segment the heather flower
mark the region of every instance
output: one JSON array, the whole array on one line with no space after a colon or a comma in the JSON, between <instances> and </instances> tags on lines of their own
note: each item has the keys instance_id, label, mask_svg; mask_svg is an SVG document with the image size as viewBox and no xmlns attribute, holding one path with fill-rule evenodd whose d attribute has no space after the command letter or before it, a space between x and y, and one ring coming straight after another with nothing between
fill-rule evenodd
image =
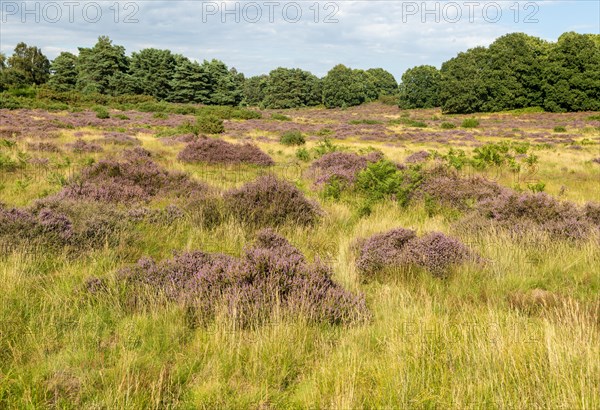
<instances>
[{"instance_id":1,"label":"heather flower","mask_svg":"<svg viewBox=\"0 0 600 410\"><path fill-rule=\"evenodd\" d=\"M222 140L207 138L203 138L190 143L178 154L178 159L185 162L194 162L217 163L228 164L245 163L266 166L274 165L274 161L257 147L251 144L232 144Z\"/></svg>"},{"instance_id":2,"label":"heather flower","mask_svg":"<svg viewBox=\"0 0 600 410\"><path fill-rule=\"evenodd\" d=\"M386 269L399 268L407 268L413 266L424 269L436 276L445 276L452 267L468 261L475 256L469 249L458 240L437 232L433 232L417 238L415 231L402 228L398 228L388 232L377 234L359 243L359 253L356 264L359 271L365 278L369 278Z\"/></svg>"},{"instance_id":3,"label":"heather flower","mask_svg":"<svg viewBox=\"0 0 600 410\"><path fill-rule=\"evenodd\" d=\"M184 302L195 310L196 314L206 321L212 319L218 311L225 308L230 316L241 326L257 325L265 321L277 310L293 315L303 315L313 322L338 324L355 322L368 316L364 298L350 293L332 281L330 270L324 266L308 264L301 253L285 239L271 230L259 232L256 242L246 249L244 257L236 258L220 254L210 254L199 251L178 253L171 259L160 262L147 258L140 259L136 265L122 270L119 276L134 299L140 301L148 288L170 300Z\"/></svg>"},{"instance_id":4,"label":"heather flower","mask_svg":"<svg viewBox=\"0 0 600 410\"><path fill-rule=\"evenodd\" d=\"M431 156L432 155L428 152L423 150L414 153L410 155L406 158L404 162L409 164L413 164L420 163L427 161Z\"/></svg>"},{"instance_id":5,"label":"heather flower","mask_svg":"<svg viewBox=\"0 0 600 410\"><path fill-rule=\"evenodd\" d=\"M405 255L406 263L423 268L427 270L436 276L444 276L451 267L468 261L471 256L471 251L458 240L447 236L439 232L433 232L412 241L407 247Z\"/></svg>"},{"instance_id":6,"label":"heather flower","mask_svg":"<svg viewBox=\"0 0 600 410\"><path fill-rule=\"evenodd\" d=\"M61 151L59 147L56 144L48 142L37 142L35 143L29 143L28 145L28 149L34 151L48 152L57 153Z\"/></svg>"},{"instance_id":7,"label":"heather flower","mask_svg":"<svg viewBox=\"0 0 600 410\"><path fill-rule=\"evenodd\" d=\"M417 197L434 199L443 205L460 210L468 210L481 201L492 199L497 197L507 190L495 182L491 181L479 176L464 178L459 175L456 171L441 167L437 167L426 172L425 177L417 189Z\"/></svg>"},{"instance_id":8,"label":"heather flower","mask_svg":"<svg viewBox=\"0 0 600 410\"><path fill-rule=\"evenodd\" d=\"M74 142L66 145L71 148L72 151L76 153L94 153L103 151L103 149L100 145L88 142L81 139L78 139Z\"/></svg>"},{"instance_id":9,"label":"heather flower","mask_svg":"<svg viewBox=\"0 0 600 410\"><path fill-rule=\"evenodd\" d=\"M352 185L356 180L358 173L366 168L369 163L373 163L378 161L384 156L379 152L370 152L367 156L363 156L353 153L335 151L324 155L311 165L311 170L314 175L315 185L322 185L332 181L335 177L339 181L348 185Z\"/></svg>"},{"instance_id":10,"label":"heather flower","mask_svg":"<svg viewBox=\"0 0 600 410\"><path fill-rule=\"evenodd\" d=\"M518 193L507 191L495 198L482 201L477 208L479 215L510 231L517 232L524 232L534 228L547 232L553 236L571 239L581 239L587 236L590 226L585 213L574 204L566 201L560 201L544 193ZM594 214L591 210L592 219Z\"/></svg>"},{"instance_id":11,"label":"heather flower","mask_svg":"<svg viewBox=\"0 0 600 410\"><path fill-rule=\"evenodd\" d=\"M153 161L150 152L144 149L138 147L123 152L124 161L102 160L84 169L78 177L74 179L58 194L58 198L66 198L75 199L82 198L104 202L123 203L144 202L163 194L173 194L177 196L200 196L208 191L208 186L192 180L186 175L181 173L166 171Z\"/></svg>"},{"instance_id":12,"label":"heather flower","mask_svg":"<svg viewBox=\"0 0 600 410\"><path fill-rule=\"evenodd\" d=\"M239 188L228 191L224 196L226 205L230 212L237 218L248 223L261 226L275 226L290 222L306 225L314 223L321 214L321 210L315 202L307 199L301 191L289 182L279 179L272 175L266 175L246 184Z\"/></svg>"}]
</instances>

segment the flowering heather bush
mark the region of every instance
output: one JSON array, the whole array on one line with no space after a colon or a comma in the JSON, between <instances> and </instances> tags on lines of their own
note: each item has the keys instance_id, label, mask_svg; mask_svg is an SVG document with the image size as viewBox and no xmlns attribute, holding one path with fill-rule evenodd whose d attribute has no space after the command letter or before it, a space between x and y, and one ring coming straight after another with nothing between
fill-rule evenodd
<instances>
[{"instance_id":1,"label":"flowering heather bush","mask_svg":"<svg viewBox=\"0 0 600 410\"><path fill-rule=\"evenodd\" d=\"M315 184L320 185L328 183L334 178L347 185L352 185L356 180L358 173L366 168L369 163L373 163L378 161L384 156L379 152L375 151L363 156L353 153L335 151L324 155L313 163L310 168L314 176Z\"/></svg>"},{"instance_id":2,"label":"flowering heather bush","mask_svg":"<svg viewBox=\"0 0 600 410\"><path fill-rule=\"evenodd\" d=\"M437 167L426 172L425 177L417 190L416 197L424 199L432 199L445 206L457 209L463 211L471 208L480 201L495 198L507 190L495 182L491 181L479 176L464 178L460 176L458 172L442 167Z\"/></svg>"},{"instance_id":3,"label":"flowering heather bush","mask_svg":"<svg viewBox=\"0 0 600 410\"><path fill-rule=\"evenodd\" d=\"M87 199L104 202L121 203L129 203L147 201L156 196L172 194L176 196L201 196L208 191L208 187L203 184L193 181L186 174L167 171L163 169L151 159L151 153L141 148L124 151L122 161L108 160L102 160L84 169L79 176L71 180L67 186L58 194L58 198Z\"/></svg>"},{"instance_id":4,"label":"flowering heather bush","mask_svg":"<svg viewBox=\"0 0 600 410\"><path fill-rule=\"evenodd\" d=\"M444 276L450 267L466 262L473 256L470 250L458 240L447 236L439 232L432 232L409 243L406 249L406 263L423 268L427 270L436 276Z\"/></svg>"},{"instance_id":5,"label":"flowering heather bush","mask_svg":"<svg viewBox=\"0 0 600 410\"><path fill-rule=\"evenodd\" d=\"M590 233L590 221L586 215L587 211L583 211L574 204L564 201L560 201L544 193L518 193L505 191L501 196L481 202L477 208L480 215L509 230L518 233L523 233L532 229L538 229L548 233L553 236L571 239L583 239ZM595 211L591 210L590 214L593 221Z\"/></svg>"},{"instance_id":6,"label":"flowering heather bush","mask_svg":"<svg viewBox=\"0 0 600 410\"><path fill-rule=\"evenodd\" d=\"M402 228L398 228L388 232L377 234L364 241L363 241L359 256L356 263L358 270L364 275L369 277L390 266L398 266L403 264L405 248L405 244L417 237L415 231Z\"/></svg>"},{"instance_id":7,"label":"flowering heather bush","mask_svg":"<svg viewBox=\"0 0 600 410\"><path fill-rule=\"evenodd\" d=\"M109 133L104 133L103 138L97 141L106 144L121 145L128 146L132 146L141 145L141 142L136 138L123 133L115 132L107 132Z\"/></svg>"},{"instance_id":8,"label":"flowering heather bush","mask_svg":"<svg viewBox=\"0 0 600 410\"><path fill-rule=\"evenodd\" d=\"M146 258L142 259L134 266L122 270L119 275L130 295L138 302L150 289L170 300L182 301L195 309L195 314L203 321L211 320L219 312L223 310L241 326L257 325L269 319L272 312L280 310L290 315L303 315L311 321L319 323L347 324L369 317L363 296L353 295L331 280L331 270L324 266L307 263L303 255L284 238L269 229L259 232L256 242L246 250L244 255L239 259L220 254L209 254L199 251L176 254L172 259L159 262Z\"/></svg>"},{"instance_id":9,"label":"flowering heather bush","mask_svg":"<svg viewBox=\"0 0 600 410\"><path fill-rule=\"evenodd\" d=\"M185 162L199 162L228 164L243 163L254 164L264 166L269 166L274 164L272 158L263 152L257 147L251 144L232 144L222 140L215 139L203 138L189 144L179 153L178 159Z\"/></svg>"},{"instance_id":10,"label":"flowering heather bush","mask_svg":"<svg viewBox=\"0 0 600 410\"><path fill-rule=\"evenodd\" d=\"M394 268L406 268L414 266L424 269L436 276L445 276L451 267L465 262L474 257L471 251L459 241L438 232L433 232L417 238L415 231L402 228L398 228L388 232L375 235L359 243L360 250L356 264L359 271L364 277L368 278L385 269Z\"/></svg>"},{"instance_id":11,"label":"flowering heather bush","mask_svg":"<svg viewBox=\"0 0 600 410\"><path fill-rule=\"evenodd\" d=\"M424 151L419 151L410 155L405 159L405 163L412 164L424 162L428 160L431 156L432 155L428 152L423 150Z\"/></svg>"},{"instance_id":12,"label":"flowering heather bush","mask_svg":"<svg viewBox=\"0 0 600 410\"><path fill-rule=\"evenodd\" d=\"M13 208L6 208L0 205L0 237L15 243L22 241L28 242L38 239L47 246L60 245L65 245L73 235L73 229L71 221L64 215L47 208L41 209L37 214L28 210Z\"/></svg>"},{"instance_id":13,"label":"flowering heather bush","mask_svg":"<svg viewBox=\"0 0 600 410\"><path fill-rule=\"evenodd\" d=\"M28 145L28 149L34 151L48 152L52 152L57 153L61 151L59 147L56 144L48 142L37 142L33 143L29 143Z\"/></svg>"},{"instance_id":14,"label":"flowering heather bush","mask_svg":"<svg viewBox=\"0 0 600 410\"><path fill-rule=\"evenodd\" d=\"M272 175L266 175L244 185L238 189L234 189L227 192L224 197L226 205L230 213L240 220L257 226L276 226L290 222L305 225L314 223L321 214L321 210L315 202L307 199L301 191L289 182L279 179Z\"/></svg>"},{"instance_id":15,"label":"flowering heather bush","mask_svg":"<svg viewBox=\"0 0 600 410\"><path fill-rule=\"evenodd\" d=\"M600 203L592 202L587 202L584 207L583 211L587 219L592 223L600 227Z\"/></svg>"},{"instance_id":16,"label":"flowering heather bush","mask_svg":"<svg viewBox=\"0 0 600 410\"><path fill-rule=\"evenodd\" d=\"M92 153L101 152L104 150L100 145L88 142L81 139L78 139L74 142L66 145L71 148L72 151L76 153Z\"/></svg>"}]
</instances>

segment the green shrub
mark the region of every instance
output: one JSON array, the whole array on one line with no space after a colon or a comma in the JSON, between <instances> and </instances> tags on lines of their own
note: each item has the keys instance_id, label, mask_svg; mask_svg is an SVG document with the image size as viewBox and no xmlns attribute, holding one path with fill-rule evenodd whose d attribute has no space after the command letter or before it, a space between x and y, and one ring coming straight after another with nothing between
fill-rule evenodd
<instances>
[{"instance_id":1,"label":"green shrub","mask_svg":"<svg viewBox=\"0 0 600 410\"><path fill-rule=\"evenodd\" d=\"M106 119L110 118L110 115L106 107L101 106L97 106L93 108L93 111L96 112L96 117L100 119Z\"/></svg>"},{"instance_id":2,"label":"green shrub","mask_svg":"<svg viewBox=\"0 0 600 410\"><path fill-rule=\"evenodd\" d=\"M318 156L319 157L332 152L339 151L340 147L332 143L330 139L326 137L318 143L313 149L317 157Z\"/></svg>"},{"instance_id":3,"label":"green shrub","mask_svg":"<svg viewBox=\"0 0 600 410\"><path fill-rule=\"evenodd\" d=\"M466 128L475 128L479 126L480 124L479 120L475 118L466 118L468 119L464 119L461 124L461 127Z\"/></svg>"},{"instance_id":4,"label":"green shrub","mask_svg":"<svg viewBox=\"0 0 600 410\"><path fill-rule=\"evenodd\" d=\"M117 114L112 117L117 118L123 120L127 120L131 119L126 115L124 114Z\"/></svg>"},{"instance_id":5,"label":"green shrub","mask_svg":"<svg viewBox=\"0 0 600 410\"><path fill-rule=\"evenodd\" d=\"M155 112L152 117L156 119L167 119L169 118L168 114L167 114L163 112Z\"/></svg>"},{"instance_id":6,"label":"green shrub","mask_svg":"<svg viewBox=\"0 0 600 410\"><path fill-rule=\"evenodd\" d=\"M271 116L272 121L273 120L284 121L291 121L291 118L285 115L277 113L273 113Z\"/></svg>"},{"instance_id":7,"label":"green shrub","mask_svg":"<svg viewBox=\"0 0 600 410\"><path fill-rule=\"evenodd\" d=\"M452 129L456 128L455 124L450 122L444 122L440 125L442 129Z\"/></svg>"},{"instance_id":8,"label":"green shrub","mask_svg":"<svg viewBox=\"0 0 600 410\"><path fill-rule=\"evenodd\" d=\"M598 115L592 115L586 118L589 120L596 121L600 121L600 114L596 114Z\"/></svg>"},{"instance_id":9,"label":"green shrub","mask_svg":"<svg viewBox=\"0 0 600 410\"><path fill-rule=\"evenodd\" d=\"M288 131L283 134L280 139L280 142L284 145L301 145L305 144L305 139L303 135L302 135L300 131L295 130L293 131Z\"/></svg>"},{"instance_id":10,"label":"green shrub","mask_svg":"<svg viewBox=\"0 0 600 410\"><path fill-rule=\"evenodd\" d=\"M302 161L306 162L310 161L310 155L309 151L305 148L298 148L296 152L296 158Z\"/></svg>"},{"instance_id":11,"label":"green shrub","mask_svg":"<svg viewBox=\"0 0 600 410\"><path fill-rule=\"evenodd\" d=\"M562 126L557 126L553 128L554 132L558 133L562 133L567 132L567 131L566 127Z\"/></svg>"},{"instance_id":12,"label":"green shrub","mask_svg":"<svg viewBox=\"0 0 600 410\"><path fill-rule=\"evenodd\" d=\"M12 110L24 108L23 103L21 98L18 98L8 94L9 93L2 93L0 96L0 109L7 109Z\"/></svg>"},{"instance_id":13,"label":"green shrub","mask_svg":"<svg viewBox=\"0 0 600 410\"><path fill-rule=\"evenodd\" d=\"M398 103L398 96L394 95L380 95L378 99L379 102L385 105L396 106Z\"/></svg>"},{"instance_id":14,"label":"green shrub","mask_svg":"<svg viewBox=\"0 0 600 410\"><path fill-rule=\"evenodd\" d=\"M355 125L362 124L366 124L370 125L377 124L381 124L382 122L377 120L367 119L359 119L357 120L353 120L349 121L349 124Z\"/></svg>"},{"instance_id":15,"label":"green shrub","mask_svg":"<svg viewBox=\"0 0 600 410\"><path fill-rule=\"evenodd\" d=\"M401 118L392 120L389 121L389 125L397 125L401 124L410 127L424 128L428 126L425 122L420 121L412 119L407 117L403 114Z\"/></svg>"},{"instance_id":16,"label":"green shrub","mask_svg":"<svg viewBox=\"0 0 600 410\"><path fill-rule=\"evenodd\" d=\"M533 183L528 183L527 186L530 191L534 193L543 192L545 189L545 183L540 181L541 182Z\"/></svg>"},{"instance_id":17,"label":"green shrub","mask_svg":"<svg viewBox=\"0 0 600 410\"><path fill-rule=\"evenodd\" d=\"M333 130L332 130L328 128L321 128L316 134L316 135L321 136L328 136L334 133Z\"/></svg>"},{"instance_id":18,"label":"green shrub","mask_svg":"<svg viewBox=\"0 0 600 410\"><path fill-rule=\"evenodd\" d=\"M374 200L380 200L393 195L399 191L402 183L402 175L395 164L388 160L382 160L377 162L369 164L366 168L358 174L356 182L356 187L370 198Z\"/></svg>"},{"instance_id":19,"label":"green shrub","mask_svg":"<svg viewBox=\"0 0 600 410\"><path fill-rule=\"evenodd\" d=\"M225 130L223 120L219 118L214 115L208 114L210 115L203 115L198 117L197 122L197 127L199 132L209 134L216 134L223 133Z\"/></svg>"}]
</instances>

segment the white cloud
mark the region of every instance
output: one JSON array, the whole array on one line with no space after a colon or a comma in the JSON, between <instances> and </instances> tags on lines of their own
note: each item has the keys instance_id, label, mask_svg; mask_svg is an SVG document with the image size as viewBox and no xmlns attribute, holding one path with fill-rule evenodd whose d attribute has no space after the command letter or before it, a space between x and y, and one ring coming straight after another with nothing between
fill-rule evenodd
<instances>
[{"instance_id":1,"label":"white cloud","mask_svg":"<svg viewBox=\"0 0 600 410\"><path fill-rule=\"evenodd\" d=\"M102 18L98 23L89 23L76 13L74 22L62 21L55 24L29 21L23 24L14 16L2 16L0 49L9 55L18 41L40 46L51 59L64 50L74 52L78 46L91 47L99 35L109 35L115 43L124 45L129 53L147 47L166 48L198 60L218 58L250 75L265 73L278 66L301 67L322 76L335 64L342 63L358 68L383 67L399 78L406 68L420 64L431 64L437 66L460 51L479 45L488 45L499 36L512 31L522 31L554 40L563 31L576 27L587 28L599 25L592 11L581 8L574 12L573 5L554 1L548 4L540 2L539 24L515 24L509 8L514 2L496 2L502 5L503 19L494 25L485 20L480 8L476 10L474 23L468 23L467 10L463 4L463 21L456 23L434 22L435 16L430 15L422 16L421 10L407 16L407 1L337 1L339 8L334 17L339 23L327 24L322 21L333 9L324 9L326 2L319 2L318 22L314 23L315 13L313 2L297 2L302 8L303 18L295 24L283 20L282 11L288 1L280 1L280 6L275 9L275 22L269 23L269 10L263 1L256 1L261 5L262 17L260 22L253 24L243 21L254 18L256 14L240 15L240 23L233 22L234 16L226 15L228 23L221 23L222 13L206 15L208 3L195 1L140 1L135 17L140 23L128 24L122 22L130 10L120 9L119 23L114 23L114 10L109 9L114 3L103 1ZM228 0L227 7L231 11L237 3L240 11L247 2L238 3ZM21 3L2 1L2 11L10 3ZM428 10L434 9L434 2L427 2ZM588 7L591 2L580 2ZM213 3L220 8L221 1ZM423 2L414 2L420 8ZM293 9L287 14L293 16ZM572 11L566 14L563 9Z\"/></svg>"}]
</instances>

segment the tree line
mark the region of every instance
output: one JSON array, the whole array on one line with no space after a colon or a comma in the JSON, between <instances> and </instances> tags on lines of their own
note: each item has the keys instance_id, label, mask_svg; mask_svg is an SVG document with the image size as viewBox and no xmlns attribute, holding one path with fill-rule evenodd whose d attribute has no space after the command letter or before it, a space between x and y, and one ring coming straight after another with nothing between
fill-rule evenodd
<instances>
[{"instance_id":1,"label":"tree line","mask_svg":"<svg viewBox=\"0 0 600 410\"><path fill-rule=\"evenodd\" d=\"M425 64L406 70L399 85L392 74L381 68L362 70L336 65L322 78L299 68L278 68L267 74L248 78L219 60L197 62L168 50L148 48L127 56L124 47L113 43L107 36L101 36L92 48L78 48L78 55L63 51L51 63L38 47L19 42L10 58L0 52L0 91L40 86L59 92L95 93L114 96L123 95L147 95L164 101L213 105L249 105L270 108L291 108L323 105L328 108L353 106L380 99L391 101L406 109L440 107L447 113L465 113L498 111L538 106L550 111L600 110L600 35L564 33L555 44L519 32L502 36L489 46L472 48L443 63L440 69Z\"/></svg>"}]
</instances>

